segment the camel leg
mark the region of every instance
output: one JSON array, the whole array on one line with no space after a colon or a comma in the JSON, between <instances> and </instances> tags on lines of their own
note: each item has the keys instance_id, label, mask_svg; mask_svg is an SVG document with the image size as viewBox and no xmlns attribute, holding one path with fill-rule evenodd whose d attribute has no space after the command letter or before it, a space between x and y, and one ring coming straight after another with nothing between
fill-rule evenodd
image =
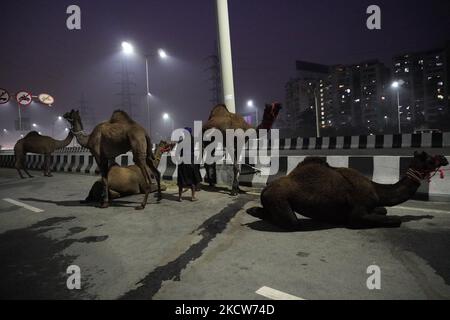
<instances>
[{"instance_id":1,"label":"camel leg","mask_svg":"<svg viewBox=\"0 0 450 320\"><path fill-rule=\"evenodd\" d=\"M44 174L48 177L52 177L52 175L50 171L50 155L48 154L44 157L46 157L45 166L46 174Z\"/></svg>"},{"instance_id":2,"label":"camel leg","mask_svg":"<svg viewBox=\"0 0 450 320\"><path fill-rule=\"evenodd\" d=\"M401 219L394 217L390 217L374 214L369 214L366 208L362 206L355 206L350 215L349 220L350 226L358 228L358 227L367 228L395 228L400 227L401 223Z\"/></svg>"},{"instance_id":3,"label":"camel leg","mask_svg":"<svg viewBox=\"0 0 450 320\"><path fill-rule=\"evenodd\" d=\"M26 168L23 168L24 172L28 175L29 178L33 178L33 176L28 172Z\"/></svg>"},{"instance_id":4,"label":"camel leg","mask_svg":"<svg viewBox=\"0 0 450 320\"><path fill-rule=\"evenodd\" d=\"M231 195L234 196L238 195L239 193L239 183L240 169L240 165L239 165L236 160L235 163L233 165L233 179Z\"/></svg>"},{"instance_id":5,"label":"camel leg","mask_svg":"<svg viewBox=\"0 0 450 320\"><path fill-rule=\"evenodd\" d=\"M134 209L139 210L140 210L144 209L147 203L149 192L150 194L151 184L150 173L150 169L147 164L144 157L135 156L134 159L135 164L139 167L143 176L145 181L145 186L144 184L143 188L145 192L144 198L141 204ZM158 185L158 192L159 196L161 194L160 185L160 178L159 171L158 173L155 177L157 181ZM150 160L149 163L151 162Z\"/></svg>"},{"instance_id":6,"label":"camel leg","mask_svg":"<svg viewBox=\"0 0 450 320\"><path fill-rule=\"evenodd\" d=\"M372 214L380 215L382 216L386 216L388 212L386 208L384 207L378 207L374 209L371 213Z\"/></svg>"},{"instance_id":7,"label":"camel leg","mask_svg":"<svg viewBox=\"0 0 450 320\"><path fill-rule=\"evenodd\" d=\"M110 203L109 194L109 189L108 176L107 178L108 172L108 161L107 159L103 159L98 162L99 164L99 168L101 173L103 185L103 189L102 198L100 204L100 208L108 208Z\"/></svg>"},{"instance_id":8,"label":"camel leg","mask_svg":"<svg viewBox=\"0 0 450 320\"><path fill-rule=\"evenodd\" d=\"M46 176L47 176L47 169L49 165L48 163L49 161L49 157L46 153L44 156L44 161L42 171L43 169L43 175Z\"/></svg>"},{"instance_id":9,"label":"camel leg","mask_svg":"<svg viewBox=\"0 0 450 320\"><path fill-rule=\"evenodd\" d=\"M149 171L150 169L152 173L155 178L157 185L157 193L158 191L157 198L159 202L162 198L161 187L161 175L159 171L153 162L154 161L148 161L147 166L148 164ZM150 175L149 178L149 192L152 192L151 182Z\"/></svg>"},{"instance_id":10,"label":"camel leg","mask_svg":"<svg viewBox=\"0 0 450 320\"><path fill-rule=\"evenodd\" d=\"M25 178L22 174L20 169L18 168L16 168L17 171L20 176L21 179L25 179Z\"/></svg>"},{"instance_id":11,"label":"camel leg","mask_svg":"<svg viewBox=\"0 0 450 320\"><path fill-rule=\"evenodd\" d=\"M117 199L121 197L121 194L118 192L111 189L109 191L109 195L110 199Z\"/></svg>"},{"instance_id":12,"label":"camel leg","mask_svg":"<svg viewBox=\"0 0 450 320\"><path fill-rule=\"evenodd\" d=\"M299 221L295 213L292 209L289 203L286 199L278 198L262 195L261 200L263 207L263 211L260 209L258 209L257 213L261 218L265 218L276 225L284 229L291 230L295 230L299 225Z\"/></svg>"}]
</instances>

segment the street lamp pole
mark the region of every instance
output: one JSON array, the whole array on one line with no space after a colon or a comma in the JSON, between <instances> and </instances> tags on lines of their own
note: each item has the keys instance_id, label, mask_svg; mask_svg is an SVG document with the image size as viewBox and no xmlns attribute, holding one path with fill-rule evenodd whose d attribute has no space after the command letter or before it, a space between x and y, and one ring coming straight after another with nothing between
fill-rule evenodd
<instances>
[{"instance_id":1,"label":"street lamp pole","mask_svg":"<svg viewBox=\"0 0 450 320\"><path fill-rule=\"evenodd\" d=\"M149 136L151 136L151 126L150 107L150 100L149 81L149 65L148 56L147 54L145 63L146 65L146 80L147 92L146 96L147 108L147 128Z\"/></svg>"},{"instance_id":2,"label":"street lamp pole","mask_svg":"<svg viewBox=\"0 0 450 320\"><path fill-rule=\"evenodd\" d=\"M401 123L400 106L400 97L399 88L397 88L397 101L398 117L398 133L401 134Z\"/></svg>"},{"instance_id":3,"label":"street lamp pole","mask_svg":"<svg viewBox=\"0 0 450 320\"><path fill-rule=\"evenodd\" d=\"M236 112L235 107L235 99L234 90L233 71L232 56L229 21L228 4L228 0L216 0L217 23L218 29L219 51L221 71L221 75L223 94L223 101L226 105L229 112L234 113Z\"/></svg>"},{"instance_id":4,"label":"street lamp pole","mask_svg":"<svg viewBox=\"0 0 450 320\"><path fill-rule=\"evenodd\" d=\"M318 97L317 96L317 88L315 88L314 91L315 106L316 120L316 136L319 137L320 137L319 117Z\"/></svg>"},{"instance_id":5,"label":"street lamp pole","mask_svg":"<svg viewBox=\"0 0 450 320\"><path fill-rule=\"evenodd\" d=\"M398 134L401 134L401 124L400 105L400 87L403 82L404 84L404 81L400 80L396 81L394 81L391 86L393 88L397 91L397 107L398 125Z\"/></svg>"}]
</instances>

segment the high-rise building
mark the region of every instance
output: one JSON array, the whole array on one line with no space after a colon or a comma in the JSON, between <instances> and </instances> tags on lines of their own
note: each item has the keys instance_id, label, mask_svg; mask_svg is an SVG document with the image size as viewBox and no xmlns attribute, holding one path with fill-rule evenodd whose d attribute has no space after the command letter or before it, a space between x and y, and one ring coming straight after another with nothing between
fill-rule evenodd
<instances>
[{"instance_id":1,"label":"high-rise building","mask_svg":"<svg viewBox=\"0 0 450 320\"><path fill-rule=\"evenodd\" d=\"M310 119L303 116L306 110L315 108L316 97L318 102L319 124L322 130L344 134L397 132L400 116L401 132L410 132L424 126L433 129L450 130L450 42L445 48L413 53L398 55L393 58L392 73L384 64L377 60L372 60L350 65L340 65L328 66L301 61L297 61L297 77L286 84L286 109L284 113L284 126L293 129L308 125ZM394 81L400 84L393 88Z\"/></svg>"},{"instance_id":2,"label":"high-rise building","mask_svg":"<svg viewBox=\"0 0 450 320\"><path fill-rule=\"evenodd\" d=\"M386 117L389 112L389 100L386 94L386 90L389 80L389 71L383 64L376 60L372 60L354 65L338 65L331 67L328 75L320 83L320 121L322 128L333 128L338 130L352 127L372 133L383 130L386 123Z\"/></svg>"},{"instance_id":3,"label":"high-rise building","mask_svg":"<svg viewBox=\"0 0 450 320\"><path fill-rule=\"evenodd\" d=\"M419 127L424 125L430 128L439 128L443 129L442 116L450 113L449 96L450 45L448 45L444 48L431 50L423 52L407 53L393 57L393 80L400 82L399 91L399 101L402 127Z\"/></svg>"},{"instance_id":4,"label":"high-rise building","mask_svg":"<svg viewBox=\"0 0 450 320\"><path fill-rule=\"evenodd\" d=\"M360 81L360 89L361 118L363 126L367 126L369 133L382 132L387 124L387 119L392 119L392 110L388 92L390 81L390 73L388 68L383 64L376 60L364 62L357 65L356 67L359 71Z\"/></svg>"},{"instance_id":5,"label":"high-rise building","mask_svg":"<svg viewBox=\"0 0 450 320\"><path fill-rule=\"evenodd\" d=\"M328 72L328 66L304 61L297 61L296 64L297 75L295 79L290 79L285 86L286 94L285 109L283 113L282 120L284 127L295 128L300 125L300 115L307 110L315 108L315 100L320 79L325 78Z\"/></svg>"}]
</instances>

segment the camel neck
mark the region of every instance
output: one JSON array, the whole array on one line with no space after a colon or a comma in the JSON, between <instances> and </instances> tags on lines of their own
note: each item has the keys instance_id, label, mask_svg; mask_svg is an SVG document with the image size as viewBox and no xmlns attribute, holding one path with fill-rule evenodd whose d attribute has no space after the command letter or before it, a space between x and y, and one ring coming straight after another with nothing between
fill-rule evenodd
<instances>
[{"instance_id":1,"label":"camel neck","mask_svg":"<svg viewBox=\"0 0 450 320\"><path fill-rule=\"evenodd\" d=\"M88 148L89 135L85 133L83 132L85 131L80 131L76 132L73 132L73 134L75 137L77 141L82 147L87 148Z\"/></svg>"},{"instance_id":2,"label":"camel neck","mask_svg":"<svg viewBox=\"0 0 450 320\"><path fill-rule=\"evenodd\" d=\"M58 149L63 148L70 144L73 138L73 133L71 132L69 132L67 136L64 140L55 140L55 149Z\"/></svg>"},{"instance_id":3,"label":"camel neck","mask_svg":"<svg viewBox=\"0 0 450 320\"><path fill-rule=\"evenodd\" d=\"M259 125L257 126L256 130L263 129L270 130L272 127L274 121L271 121L263 119Z\"/></svg>"},{"instance_id":4,"label":"camel neck","mask_svg":"<svg viewBox=\"0 0 450 320\"><path fill-rule=\"evenodd\" d=\"M379 198L379 202L378 206L394 206L405 202L411 199L417 191L421 184L420 180L414 179L408 176L404 176L400 181L394 184L380 184L373 182L372 183L374 186Z\"/></svg>"}]
</instances>

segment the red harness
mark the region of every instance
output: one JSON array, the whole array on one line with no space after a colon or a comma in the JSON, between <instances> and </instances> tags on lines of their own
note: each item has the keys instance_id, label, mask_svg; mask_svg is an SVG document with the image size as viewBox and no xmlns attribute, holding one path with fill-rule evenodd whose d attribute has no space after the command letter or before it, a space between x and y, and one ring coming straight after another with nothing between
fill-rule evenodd
<instances>
[{"instance_id":1,"label":"red harness","mask_svg":"<svg viewBox=\"0 0 450 320\"><path fill-rule=\"evenodd\" d=\"M444 179L445 177L445 171L450 171L450 169L443 169L441 168L441 164L438 157L436 155L434 158L437 169L433 171L425 171L427 172L416 170L411 168L407 171L406 175L411 179L419 183L423 180L428 180L428 182L431 182L432 178L438 173L440 174L440 179Z\"/></svg>"}]
</instances>

